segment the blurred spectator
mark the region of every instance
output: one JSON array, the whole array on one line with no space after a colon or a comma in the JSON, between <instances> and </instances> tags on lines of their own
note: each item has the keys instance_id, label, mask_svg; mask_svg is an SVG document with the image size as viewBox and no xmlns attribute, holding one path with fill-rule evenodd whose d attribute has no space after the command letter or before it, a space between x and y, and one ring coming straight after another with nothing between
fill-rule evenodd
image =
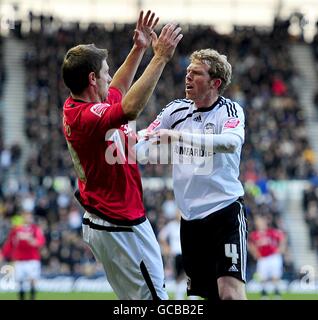
<instances>
[{"instance_id":1,"label":"blurred spectator","mask_svg":"<svg viewBox=\"0 0 318 320\"><path fill-rule=\"evenodd\" d=\"M162 207L164 217L168 220L173 220L176 218L176 214L177 208L174 198L174 195L172 190L168 190L166 194L166 198L163 202Z\"/></svg>"},{"instance_id":2,"label":"blurred spectator","mask_svg":"<svg viewBox=\"0 0 318 320\"><path fill-rule=\"evenodd\" d=\"M310 246L312 250L316 250L318 247L318 204L316 200L310 200L307 205L307 209L305 213L305 220L307 224L309 229L310 239Z\"/></svg>"},{"instance_id":3,"label":"blurred spectator","mask_svg":"<svg viewBox=\"0 0 318 320\"><path fill-rule=\"evenodd\" d=\"M314 93L313 98L314 107L316 108L316 110L317 114L318 112L318 90ZM317 57L317 62L318 60L318 55ZM318 68L317 71L318 73ZM318 37L317 38L318 40ZM317 45L318 47L318 44Z\"/></svg>"},{"instance_id":4,"label":"blurred spectator","mask_svg":"<svg viewBox=\"0 0 318 320\"><path fill-rule=\"evenodd\" d=\"M282 96L286 95L287 91L287 87L282 78L277 74L278 75L274 75L272 82L272 91L275 96Z\"/></svg>"},{"instance_id":5,"label":"blurred spectator","mask_svg":"<svg viewBox=\"0 0 318 320\"><path fill-rule=\"evenodd\" d=\"M316 59L317 61L318 59L318 21L317 19L316 26L316 32L314 36L312 41L312 45L314 56Z\"/></svg>"}]
</instances>

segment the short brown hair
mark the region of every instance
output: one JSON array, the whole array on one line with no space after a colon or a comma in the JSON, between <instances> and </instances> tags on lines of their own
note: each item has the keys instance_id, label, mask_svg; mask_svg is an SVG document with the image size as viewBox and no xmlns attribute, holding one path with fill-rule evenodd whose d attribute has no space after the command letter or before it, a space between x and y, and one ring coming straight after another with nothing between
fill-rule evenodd
<instances>
[{"instance_id":1,"label":"short brown hair","mask_svg":"<svg viewBox=\"0 0 318 320\"><path fill-rule=\"evenodd\" d=\"M107 58L108 54L107 50L98 48L94 44L90 44L86 45L82 44L76 46L72 48L66 53L62 66L62 75L65 85L69 88L71 92L75 94L79 94L83 92L86 87L88 87L88 77L89 73L94 72L98 78L99 77L99 73L102 67L102 62Z\"/></svg>"},{"instance_id":2,"label":"short brown hair","mask_svg":"<svg viewBox=\"0 0 318 320\"><path fill-rule=\"evenodd\" d=\"M231 82L232 73L232 69L231 65L228 61L226 56L221 54L215 50L211 49L204 49L198 50L193 52L190 57L190 61L192 62L196 60L209 66L209 73L212 78L221 78L222 82L219 88L219 92L221 95Z\"/></svg>"}]
</instances>

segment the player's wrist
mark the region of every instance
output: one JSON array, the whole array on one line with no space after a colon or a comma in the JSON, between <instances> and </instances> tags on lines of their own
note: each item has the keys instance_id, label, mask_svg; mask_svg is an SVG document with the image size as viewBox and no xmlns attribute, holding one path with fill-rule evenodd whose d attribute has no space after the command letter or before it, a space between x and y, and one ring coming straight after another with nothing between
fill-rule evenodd
<instances>
[{"instance_id":1,"label":"player's wrist","mask_svg":"<svg viewBox=\"0 0 318 320\"><path fill-rule=\"evenodd\" d=\"M134 44L131 51L133 52L137 52L141 54L144 54L148 47L149 46L145 46L140 44L134 43Z\"/></svg>"},{"instance_id":2,"label":"player's wrist","mask_svg":"<svg viewBox=\"0 0 318 320\"><path fill-rule=\"evenodd\" d=\"M165 64L169 62L170 58L170 56L162 54L163 53L155 53L153 57L153 60L156 61L160 62Z\"/></svg>"},{"instance_id":3,"label":"player's wrist","mask_svg":"<svg viewBox=\"0 0 318 320\"><path fill-rule=\"evenodd\" d=\"M180 132L174 130L170 130L170 136L172 141L180 141L181 136Z\"/></svg>"}]
</instances>

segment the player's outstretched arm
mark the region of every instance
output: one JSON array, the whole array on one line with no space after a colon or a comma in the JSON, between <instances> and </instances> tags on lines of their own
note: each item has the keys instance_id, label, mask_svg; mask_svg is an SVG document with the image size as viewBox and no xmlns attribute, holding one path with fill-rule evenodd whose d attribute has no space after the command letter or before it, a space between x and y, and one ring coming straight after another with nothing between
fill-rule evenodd
<instances>
[{"instance_id":1,"label":"player's outstretched arm","mask_svg":"<svg viewBox=\"0 0 318 320\"><path fill-rule=\"evenodd\" d=\"M153 31L159 20L160 19L154 15L156 14L148 10L145 16L143 11L140 12L139 18L137 22L133 37L134 43L133 47L124 62L114 75L111 84L111 86L118 88L122 92L123 96L126 94L130 87L134 78L139 65L146 50L150 45L152 39L151 34Z\"/></svg>"},{"instance_id":2,"label":"player's outstretched arm","mask_svg":"<svg viewBox=\"0 0 318 320\"><path fill-rule=\"evenodd\" d=\"M153 50L154 50L154 55L141 77L137 80L127 93L122 102L123 111L130 120L136 119L145 106L154 90L157 83L167 62L172 58L176 47L182 38L181 29L174 24L170 23L163 27L163 28L158 38L154 31L151 33Z\"/></svg>"},{"instance_id":3,"label":"player's outstretched arm","mask_svg":"<svg viewBox=\"0 0 318 320\"><path fill-rule=\"evenodd\" d=\"M207 150L212 152L223 153L234 153L241 144L242 143L240 137L234 134L230 133L217 134L217 135L195 133L189 132L182 132L175 130L164 129L160 129L160 130L147 133L147 138L152 140L152 144L166 144L177 141L182 141L183 144L196 147L203 148Z\"/></svg>"}]
</instances>

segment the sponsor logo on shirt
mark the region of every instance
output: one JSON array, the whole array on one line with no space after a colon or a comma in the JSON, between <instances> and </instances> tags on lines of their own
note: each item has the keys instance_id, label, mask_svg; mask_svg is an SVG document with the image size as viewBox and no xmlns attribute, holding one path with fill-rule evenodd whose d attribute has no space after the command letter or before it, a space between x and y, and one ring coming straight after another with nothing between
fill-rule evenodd
<instances>
[{"instance_id":1,"label":"sponsor logo on shirt","mask_svg":"<svg viewBox=\"0 0 318 320\"><path fill-rule=\"evenodd\" d=\"M157 119L154 121L148 126L147 131L149 132L153 130L160 125L160 120Z\"/></svg>"},{"instance_id":2,"label":"sponsor logo on shirt","mask_svg":"<svg viewBox=\"0 0 318 320\"><path fill-rule=\"evenodd\" d=\"M229 119L225 122L224 127L225 128L231 128L231 129L235 128L239 125L240 121L240 120L236 118L233 118Z\"/></svg>"},{"instance_id":3,"label":"sponsor logo on shirt","mask_svg":"<svg viewBox=\"0 0 318 320\"><path fill-rule=\"evenodd\" d=\"M99 117L101 117L110 105L105 103L100 103L93 105L90 109L91 112Z\"/></svg>"},{"instance_id":4,"label":"sponsor logo on shirt","mask_svg":"<svg viewBox=\"0 0 318 320\"><path fill-rule=\"evenodd\" d=\"M193 147L193 148L177 145L174 148L174 152L179 155L187 156L192 157L210 157L214 154L212 152L199 148L197 148Z\"/></svg>"}]
</instances>

